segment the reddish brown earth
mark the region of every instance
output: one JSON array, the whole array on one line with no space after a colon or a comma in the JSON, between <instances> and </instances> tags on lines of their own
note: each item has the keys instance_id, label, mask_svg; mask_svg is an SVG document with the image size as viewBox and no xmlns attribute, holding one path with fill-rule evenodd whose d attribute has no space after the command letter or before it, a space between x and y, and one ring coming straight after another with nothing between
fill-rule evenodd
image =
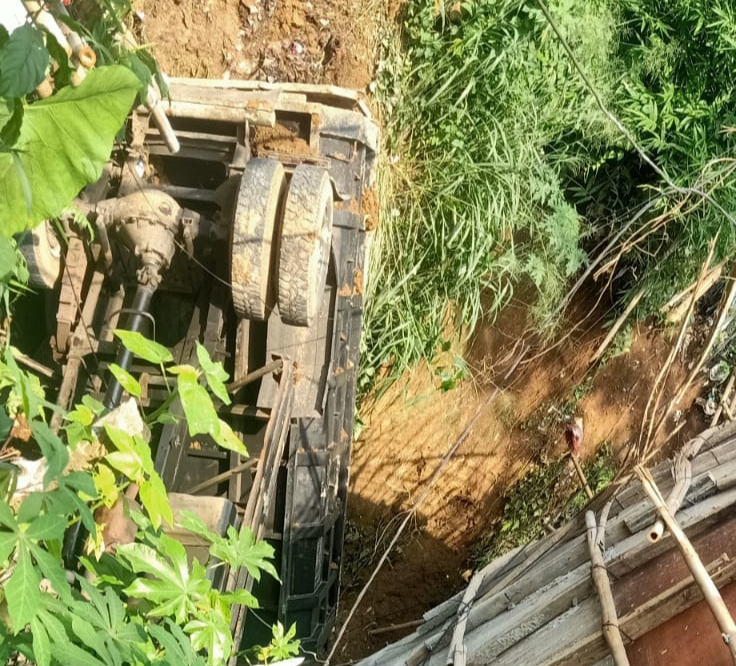
<instances>
[{"instance_id":1,"label":"reddish brown earth","mask_svg":"<svg viewBox=\"0 0 736 666\"><path fill-rule=\"evenodd\" d=\"M405 515L423 492L441 460L477 413L474 427L433 486L356 613L332 663L345 663L379 648L411 630L383 631L388 627L420 619L423 612L459 589L468 573L470 547L500 518L505 491L531 467L565 454L562 423L570 410L585 420L584 457L593 455L599 446L608 442L621 457L638 439L654 379L667 358L672 342L662 332L642 324L635 330L631 351L591 370L588 360L604 335L601 324L607 316L583 297L558 343L543 345L529 332L525 303L513 303L495 325L484 325L470 341L407 374L380 397L365 403L361 413L366 425L354 446L342 610L343 619ZM330 83L366 91L373 75L377 40L385 6L378 0L136 0L142 34L169 75ZM465 379L449 392L441 392L436 368L451 364L456 354L465 356L470 366ZM687 373L689 358L677 358L672 368L662 400L665 405ZM667 444L672 447L703 427L699 409L684 415L685 425ZM687 411L700 387L695 385L679 406ZM377 199L370 196L371 225L378 224ZM664 443L675 425L670 418L657 440Z\"/></svg>"}]
</instances>

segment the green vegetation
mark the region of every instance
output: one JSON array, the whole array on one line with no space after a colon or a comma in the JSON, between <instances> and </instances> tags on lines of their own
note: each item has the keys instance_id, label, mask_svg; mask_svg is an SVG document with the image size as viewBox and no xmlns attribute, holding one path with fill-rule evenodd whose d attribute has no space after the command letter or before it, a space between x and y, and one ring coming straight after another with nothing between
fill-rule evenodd
<instances>
[{"instance_id":1,"label":"green vegetation","mask_svg":"<svg viewBox=\"0 0 736 666\"><path fill-rule=\"evenodd\" d=\"M83 664L90 666L221 665L239 650L231 633L231 609L236 605L257 608L257 600L245 589L222 592L214 588L206 572L213 567L245 568L256 581L264 573L277 578L271 545L257 541L250 530L229 527L224 536L212 533L197 515L184 513L177 524L202 538L207 554L190 562L183 544L164 532L175 520L164 483L155 469L146 435L155 424L176 422L168 407L178 397L190 436L209 434L218 445L247 456L246 448L227 423L219 418L213 400L228 404L226 371L199 345L196 366L174 365L170 350L133 332L115 331L117 338L136 356L160 367L168 381L169 397L161 407L149 414L136 433L130 421L115 424L99 402L86 395L64 418L58 431L49 426L49 417L60 409L47 401L39 378L20 370L10 337L13 300L24 290L29 275L12 235L42 220L57 216L86 184L97 179L137 95L142 95L157 70L154 61L142 51L130 53L117 38L130 3L126 0L101 0L88 29L71 18L65 19L95 46L99 65L80 81L65 53L50 33L28 23L9 33L0 26L0 439L3 453L18 454L10 446L38 448L38 479L28 488L19 489L18 480L30 472L2 461L0 470L0 661L6 664L18 656L40 666ZM297 653L294 627L286 630L280 624L273 628L273 643L254 651L253 658L268 662ZM131 543L105 543L104 526L113 521L95 520L103 512L118 512L135 534ZM110 369L134 401L143 391L138 379L116 364ZM82 533L86 556L65 560L66 538L73 533ZM54 93L41 100L35 90L49 76ZM136 496L141 508L128 499Z\"/></svg>"},{"instance_id":2,"label":"green vegetation","mask_svg":"<svg viewBox=\"0 0 736 666\"><path fill-rule=\"evenodd\" d=\"M515 547L525 545L543 535L547 526L556 527L570 519L586 505L587 498L583 489L578 487L578 480L568 459L564 457L545 465L535 466L508 490L501 519L495 529L476 546L476 559L480 567ZM590 488L597 494L612 482L616 472L615 463L610 446L604 444L598 450L594 459L583 467ZM565 479L563 472L567 466L569 474Z\"/></svg>"},{"instance_id":3,"label":"green vegetation","mask_svg":"<svg viewBox=\"0 0 736 666\"><path fill-rule=\"evenodd\" d=\"M469 332L484 317L492 317L519 290L535 293L532 304L540 329L551 330L559 320L559 306L571 279L588 262L601 258L623 307L631 290L646 289L637 313L654 313L673 293L694 280L710 240L718 231L717 260L736 250L736 225L724 212L734 209L733 125L736 94L729 78L736 56L736 14L730 2L631 0L552 0L549 10L576 63L571 58L535 0L483 0L454 3L414 0L408 3L398 40L387 34L377 77L377 93L384 107L386 140L382 221L376 242L367 322L364 385L371 385L380 366L396 374L421 357L434 356L449 312L456 313L457 324ZM623 122L639 144L665 173L652 169L602 110L577 69L577 62L605 106ZM650 207L637 219L632 216L645 203Z\"/></svg>"},{"instance_id":4,"label":"green vegetation","mask_svg":"<svg viewBox=\"0 0 736 666\"><path fill-rule=\"evenodd\" d=\"M258 606L255 598L245 590L221 592L213 588L206 569L212 566L244 567L258 581L262 571L277 578L271 545L256 541L251 530L229 527L224 537L211 532L198 516L185 512L177 524L202 538L209 547L206 561L188 561L184 546L163 531L174 519L164 484L154 468L148 443L138 434L107 421L99 422L105 408L88 396L67 415L61 433L54 432L44 421L50 410L59 409L45 401L40 384L18 368L11 346L4 346L0 363L0 439L15 442L19 428L27 428L43 455L45 470L41 487L18 496L7 488L15 486L4 479L4 495L0 502L0 577L4 582L0 598L0 656L5 661L18 652L40 666L75 663L103 666L111 664L223 664L235 650L230 628L232 605ZM245 446L217 416L210 391L219 398L227 377L221 365L213 362L201 346L197 349L201 369L190 366L167 367L170 374L178 375L177 387L170 396L179 395L191 435L210 433L219 445L246 454ZM138 527L133 542L105 548L104 533L94 514L98 510L114 511L119 505ZM64 535L79 522L87 534L87 553L69 581L62 556ZM172 357L166 348L131 332L117 331L124 344L139 357L153 363L169 363ZM266 659L295 652L298 646L293 633L276 626L273 644L259 651ZM143 511L131 507L122 495L134 485ZM151 426L172 414L160 409L148 415L147 425ZM130 375L124 380L133 397L140 391L138 381Z\"/></svg>"}]
</instances>

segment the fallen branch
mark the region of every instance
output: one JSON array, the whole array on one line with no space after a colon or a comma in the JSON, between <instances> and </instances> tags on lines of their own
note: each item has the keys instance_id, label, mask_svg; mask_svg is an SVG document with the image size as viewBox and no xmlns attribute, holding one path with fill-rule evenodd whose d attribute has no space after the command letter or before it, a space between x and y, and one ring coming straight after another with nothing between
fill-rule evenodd
<instances>
[{"instance_id":1,"label":"fallen branch","mask_svg":"<svg viewBox=\"0 0 736 666\"><path fill-rule=\"evenodd\" d=\"M725 260L709 270L703 278L702 282L698 286L698 280L672 298L666 305L661 308L663 312L669 311L667 317L667 321L671 323L675 323L679 322L686 312L688 308L688 300L685 298L693 294L696 302L720 279Z\"/></svg>"},{"instance_id":2,"label":"fallen branch","mask_svg":"<svg viewBox=\"0 0 736 666\"><path fill-rule=\"evenodd\" d=\"M600 600L602 629L604 637L611 653L615 666L629 666L629 662L620 632L617 613L603 554L605 547L605 528L611 503L609 502L603 509L599 523L596 522L594 511L586 511L585 520L587 531L587 538L592 564L591 575Z\"/></svg>"},{"instance_id":3,"label":"fallen branch","mask_svg":"<svg viewBox=\"0 0 736 666\"><path fill-rule=\"evenodd\" d=\"M721 631L723 640L729 650L733 663L736 664L736 625L717 588L692 545L677 521L669 510L649 471L638 464L634 469L642 484L643 488L652 501L675 541L695 581L700 588L707 603Z\"/></svg>"},{"instance_id":4,"label":"fallen branch","mask_svg":"<svg viewBox=\"0 0 736 666\"><path fill-rule=\"evenodd\" d=\"M731 373L723 392L718 407L711 420L710 427L715 427L717 424L724 409L726 410L728 416L729 397L733 388L736 377L736 373Z\"/></svg>"},{"instance_id":5,"label":"fallen branch","mask_svg":"<svg viewBox=\"0 0 736 666\"><path fill-rule=\"evenodd\" d=\"M614 324L601 344L591 358L590 363L593 364L599 360L613 340L615 336L623 325L644 294L644 290L640 290L631 300L623 313Z\"/></svg>"}]
</instances>

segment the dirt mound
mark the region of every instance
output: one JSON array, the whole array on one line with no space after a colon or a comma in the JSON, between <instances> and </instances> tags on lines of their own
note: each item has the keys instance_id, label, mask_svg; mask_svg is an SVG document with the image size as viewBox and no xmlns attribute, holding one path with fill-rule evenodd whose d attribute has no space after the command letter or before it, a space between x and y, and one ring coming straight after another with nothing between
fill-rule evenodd
<instances>
[{"instance_id":1,"label":"dirt mound","mask_svg":"<svg viewBox=\"0 0 736 666\"><path fill-rule=\"evenodd\" d=\"M374 51L379 15L373 4L357 0L342 2L331 0L155 0L137 0L135 4L145 42L150 45L164 71L169 75L208 78L230 78L296 82L327 83L364 90L371 80L375 63Z\"/></svg>"}]
</instances>

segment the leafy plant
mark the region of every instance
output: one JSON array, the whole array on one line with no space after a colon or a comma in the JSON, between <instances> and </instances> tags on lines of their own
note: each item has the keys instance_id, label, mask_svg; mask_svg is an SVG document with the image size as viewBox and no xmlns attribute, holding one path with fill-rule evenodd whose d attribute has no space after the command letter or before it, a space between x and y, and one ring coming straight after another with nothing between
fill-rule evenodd
<instances>
[{"instance_id":1,"label":"leafy plant","mask_svg":"<svg viewBox=\"0 0 736 666\"><path fill-rule=\"evenodd\" d=\"M543 535L547 526L555 526L570 519L587 504L588 499L583 489L576 484L565 483L562 476L566 467L564 457L547 464L535 466L508 490L501 519L490 533L481 539L476 547L478 562L482 565L516 547L525 545ZM593 460L583 466L589 487L597 494L613 481L617 467L609 444L603 444L597 451Z\"/></svg>"}]
</instances>

